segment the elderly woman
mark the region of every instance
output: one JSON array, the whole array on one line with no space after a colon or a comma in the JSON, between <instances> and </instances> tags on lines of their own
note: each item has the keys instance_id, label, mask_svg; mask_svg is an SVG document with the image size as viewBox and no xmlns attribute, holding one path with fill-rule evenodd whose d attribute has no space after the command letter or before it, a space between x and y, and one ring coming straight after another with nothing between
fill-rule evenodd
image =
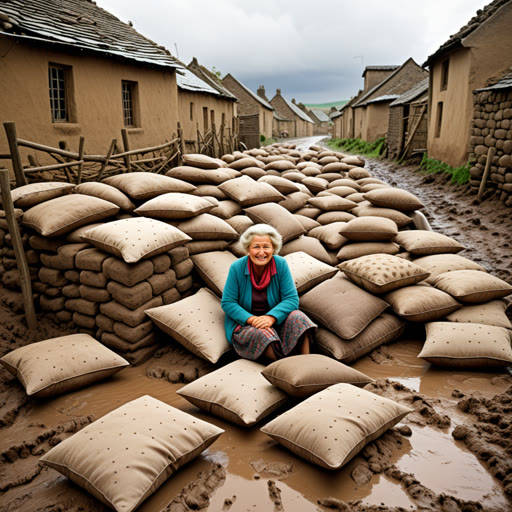
<instances>
[{"instance_id":1,"label":"elderly woman","mask_svg":"<svg viewBox=\"0 0 512 512\"><path fill-rule=\"evenodd\" d=\"M297 291L286 260L278 255L282 244L281 236L273 227L263 224L258 224L250 227L241 235L240 242L247 255L236 261L231 265L222 296L222 307L225 313L225 328L228 341L242 358L254 360L264 356L271 360L276 360L294 353L308 354L317 326L305 314L298 310L299 302Z\"/></svg>"}]
</instances>

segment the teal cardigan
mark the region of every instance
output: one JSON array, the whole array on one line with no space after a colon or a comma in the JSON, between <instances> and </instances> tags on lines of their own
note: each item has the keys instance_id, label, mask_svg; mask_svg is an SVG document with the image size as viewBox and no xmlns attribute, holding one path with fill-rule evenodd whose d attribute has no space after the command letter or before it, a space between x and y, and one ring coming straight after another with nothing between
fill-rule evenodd
<instances>
[{"instance_id":1,"label":"teal cardigan","mask_svg":"<svg viewBox=\"0 0 512 512\"><path fill-rule=\"evenodd\" d=\"M231 345L233 333L237 325L244 326L249 318L254 315L250 314L252 303L252 286L248 266L248 255L239 259L231 264L226 283L224 287L221 304L225 314L225 331L227 340ZM267 314L276 318L278 325L283 323L290 313L299 308L299 297L287 262L283 257L274 256L277 273L272 277L267 289L267 298L270 309Z\"/></svg>"}]
</instances>

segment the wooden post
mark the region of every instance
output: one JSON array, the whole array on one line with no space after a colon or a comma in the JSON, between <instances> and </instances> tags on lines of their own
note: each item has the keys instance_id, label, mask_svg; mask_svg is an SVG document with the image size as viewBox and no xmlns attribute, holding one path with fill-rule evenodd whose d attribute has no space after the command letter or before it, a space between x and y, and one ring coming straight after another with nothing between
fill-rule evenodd
<instances>
[{"instance_id":1,"label":"wooden post","mask_svg":"<svg viewBox=\"0 0 512 512\"><path fill-rule=\"evenodd\" d=\"M17 141L16 127L14 122L5 122L4 125L8 141L12 163L14 174L15 174L16 184L17 187L29 184L24 173L23 167Z\"/></svg>"},{"instance_id":2,"label":"wooden post","mask_svg":"<svg viewBox=\"0 0 512 512\"><path fill-rule=\"evenodd\" d=\"M126 152L130 151L129 143L128 134L127 130L123 128L121 131L122 135L123 144L124 148L124 152ZM127 170L127 172L131 172L131 170L130 155L125 155L124 160Z\"/></svg>"},{"instance_id":3,"label":"wooden post","mask_svg":"<svg viewBox=\"0 0 512 512\"><path fill-rule=\"evenodd\" d=\"M480 185L477 198L480 199L484 193L486 182L488 178L490 171L492 161L496 153L496 147L490 147L487 156L486 164Z\"/></svg>"},{"instance_id":4,"label":"wooden post","mask_svg":"<svg viewBox=\"0 0 512 512\"><path fill-rule=\"evenodd\" d=\"M82 180L82 175L84 160L83 162L84 152L84 144L85 140L84 136L80 136L79 143L79 151L78 149L79 156L79 160L77 180L77 185L80 185Z\"/></svg>"},{"instance_id":5,"label":"wooden post","mask_svg":"<svg viewBox=\"0 0 512 512\"><path fill-rule=\"evenodd\" d=\"M216 152L216 147L215 143L216 135L216 127L215 123L212 123L212 157L215 158L217 157Z\"/></svg>"},{"instance_id":6,"label":"wooden post","mask_svg":"<svg viewBox=\"0 0 512 512\"><path fill-rule=\"evenodd\" d=\"M109 163L111 157L117 145L117 139L113 138L112 141L108 151L104 162L103 162L97 177L96 182L100 180L105 170Z\"/></svg>"},{"instance_id":7,"label":"wooden post","mask_svg":"<svg viewBox=\"0 0 512 512\"><path fill-rule=\"evenodd\" d=\"M178 120L177 127L177 136L179 139L179 147L182 157L185 153L185 144L183 132L180 122Z\"/></svg>"},{"instance_id":8,"label":"wooden post","mask_svg":"<svg viewBox=\"0 0 512 512\"><path fill-rule=\"evenodd\" d=\"M32 330L37 328L37 321L34 308L30 275L25 253L18 225L16 221L12 199L10 192L9 177L9 171L6 169L0 169L0 191L7 222L15 254L19 275L23 298L24 307L28 328Z\"/></svg>"}]
</instances>

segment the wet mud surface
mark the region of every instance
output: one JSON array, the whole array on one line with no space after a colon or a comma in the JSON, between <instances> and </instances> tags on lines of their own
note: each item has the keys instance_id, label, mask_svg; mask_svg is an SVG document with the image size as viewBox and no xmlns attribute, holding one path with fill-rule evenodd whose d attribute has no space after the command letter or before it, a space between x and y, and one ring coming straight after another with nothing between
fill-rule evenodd
<instances>
[{"instance_id":1,"label":"wet mud surface","mask_svg":"<svg viewBox=\"0 0 512 512\"><path fill-rule=\"evenodd\" d=\"M423 329L407 329L401 339L379 348L352 365L376 380L366 388L415 409L401 423L367 446L340 471L331 472L315 467L284 449L259 430L260 425L250 429L242 429L200 411L175 393L183 385L212 370L214 366L197 358L176 344L161 350L143 365L126 369L107 381L52 399L38 400L27 398L21 387L9 373L0 368L0 512L104 512L109 509L53 470L39 465L38 458L57 443L124 403L147 394L225 429L225 433L202 455L179 470L138 509L142 512L231 511L321 511L374 512L423 510L445 512L477 511L504 512L512 509L512 378L509 372L471 372L435 369L417 357L424 340ZM425 177L408 168L381 161L369 161L366 166L374 176L413 192L426 204L425 212L433 229L453 237L468 247L462 254L480 263L495 275L511 283L512 210L491 198L478 204L464 187L452 186L442 177ZM48 318L40 317L38 332L27 332L21 315L14 313L10 306L17 298L2 289L0 295L0 356L21 345L68 333L52 324Z\"/></svg>"}]
</instances>

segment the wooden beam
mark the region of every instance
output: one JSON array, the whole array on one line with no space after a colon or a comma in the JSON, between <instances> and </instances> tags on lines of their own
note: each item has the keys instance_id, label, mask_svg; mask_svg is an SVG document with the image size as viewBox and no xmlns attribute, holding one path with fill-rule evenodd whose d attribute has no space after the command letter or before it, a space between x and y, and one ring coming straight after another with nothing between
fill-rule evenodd
<instances>
[{"instance_id":1,"label":"wooden beam","mask_svg":"<svg viewBox=\"0 0 512 512\"><path fill-rule=\"evenodd\" d=\"M30 274L28 265L18 225L16 221L9 183L9 173L7 169L0 169L0 190L2 201L11 238L17 264L23 299L24 309L28 327L31 331L37 328L37 321L34 308Z\"/></svg>"},{"instance_id":2,"label":"wooden beam","mask_svg":"<svg viewBox=\"0 0 512 512\"><path fill-rule=\"evenodd\" d=\"M17 187L22 186L28 184L24 171L19 150L15 122L7 122L3 123L5 131L7 136L12 164L14 173L15 174L16 184Z\"/></svg>"},{"instance_id":3,"label":"wooden beam","mask_svg":"<svg viewBox=\"0 0 512 512\"><path fill-rule=\"evenodd\" d=\"M76 166L77 164L84 163L83 159L80 161L75 161L58 164L53 164L45 166L36 167L24 169L25 174L37 172L48 171L59 169L63 169Z\"/></svg>"},{"instance_id":4,"label":"wooden beam","mask_svg":"<svg viewBox=\"0 0 512 512\"><path fill-rule=\"evenodd\" d=\"M132 171L131 167L130 156L131 155L127 153L130 151L128 133L127 131L124 127L121 131L122 135L123 144L125 155L124 153L123 157L127 171L127 172L131 172Z\"/></svg>"},{"instance_id":5,"label":"wooden beam","mask_svg":"<svg viewBox=\"0 0 512 512\"><path fill-rule=\"evenodd\" d=\"M484 192L486 183L490 172L492 161L496 153L496 147L490 147L488 151L487 157L486 164L480 185L477 198L480 200Z\"/></svg>"},{"instance_id":6,"label":"wooden beam","mask_svg":"<svg viewBox=\"0 0 512 512\"><path fill-rule=\"evenodd\" d=\"M84 160L83 161L84 153L84 146L85 140L84 136L80 136L79 143L79 157L77 177L77 185L80 185L82 180L82 176Z\"/></svg>"}]
</instances>

